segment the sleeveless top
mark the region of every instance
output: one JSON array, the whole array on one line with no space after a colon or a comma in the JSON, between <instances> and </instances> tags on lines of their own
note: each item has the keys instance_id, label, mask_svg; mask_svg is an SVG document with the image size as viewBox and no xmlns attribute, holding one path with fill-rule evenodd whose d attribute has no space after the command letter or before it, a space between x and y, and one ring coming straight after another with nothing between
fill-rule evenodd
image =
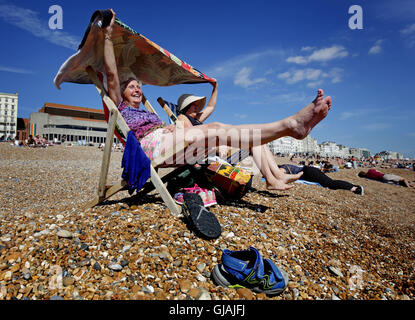
<instances>
[{"instance_id":1,"label":"sleeveless top","mask_svg":"<svg viewBox=\"0 0 415 320\"><path fill-rule=\"evenodd\" d=\"M189 120L191 122L193 126L202 125L203 125L203 123L197 119L194 118L188 115L184 114Z\"/></svg>"},{"instance_id":2,"label":"sleeveless top","mask_svg":"<svg viewBox=\"0 0 415 320\"><path fill-rule=\"evenodd\" d=\"M145 135L156 128L164 127L164 124L156 114L149 111L131 107L126 105L123 100L118 107L118 109L129 127L134 134L138 140L142 139Z\"/></svg>"}]
</instances>

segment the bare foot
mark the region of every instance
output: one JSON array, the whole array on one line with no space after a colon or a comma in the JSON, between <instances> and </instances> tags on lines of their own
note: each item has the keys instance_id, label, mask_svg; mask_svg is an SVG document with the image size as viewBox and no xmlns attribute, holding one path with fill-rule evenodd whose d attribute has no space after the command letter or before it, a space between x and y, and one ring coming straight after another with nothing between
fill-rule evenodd
<instances>
[{"instance_id":1,"label":"bare foot","mask_svg":"<svg viewBox=\"0 0 415 320\"><path fill-rule=\"evenodd\" d=\"M288 190L294 187L295 186L290 183L292 183L299 179L303 174L303 172L294 175L290 174L283 174L280 179L272 179L272 181L266 181L266 186L268 190L279 190L281 191Z\"/></svg>"},{"instance_id":2,"label":"bare foot","mask_svg":"<svg viewBox=\"0 0 415 320\"><path fill-rule=\"evenodd\" d=\"M304 139L314 127L316 125L327 116L329 110L330 110L332 102L330 96L324 98L324 91L321 89L319 89L316 97L313 102L292 116L287 119L288 126L290 131L290 136L296 139Z\"/></svg>"}]
</instances>

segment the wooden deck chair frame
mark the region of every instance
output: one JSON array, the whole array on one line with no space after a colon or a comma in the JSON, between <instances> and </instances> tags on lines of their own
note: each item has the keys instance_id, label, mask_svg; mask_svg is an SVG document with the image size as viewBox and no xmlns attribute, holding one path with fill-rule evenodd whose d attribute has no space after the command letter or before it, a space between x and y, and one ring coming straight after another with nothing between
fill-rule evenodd
<instances>
[{"instance_id":1,"label":"wooden deck chair frame","mask_svg":"<svg viewBox=\"0 0 415 320\"><path fill-rule=\"evenodd\" d=\"M90 66L86 70L91 80L94 84L107 108L109 113L107 135L102 160L100 177L98 187L98 194L84 207L91 208L99 204L127 187L127 183L124 179L111 186L106 186L111 154L116 125L125 138L130 130L127 124L119 112L118 108L108 94L102 83L99 79L97 74ZM143 188L148 192L155 188L158 192L166 205L174 216L178 216L181 212L181 208L174 201L164 184L165 181L175 175L177 171L182 171L178 168L161 179L155 168L156 168L177 153L185 149L189 145L184 142L176 145L167 152L158 158L151 161L151 172L150 183L154 188L148 186L148 182ZM157 114L147 99L144 96L143 103L147 110Z\"/></svg>"}]
</instances>

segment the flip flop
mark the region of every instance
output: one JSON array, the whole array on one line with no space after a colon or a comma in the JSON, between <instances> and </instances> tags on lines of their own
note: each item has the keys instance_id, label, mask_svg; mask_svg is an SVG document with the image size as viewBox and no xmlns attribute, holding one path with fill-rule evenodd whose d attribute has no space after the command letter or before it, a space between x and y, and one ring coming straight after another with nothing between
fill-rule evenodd
<instances>
[{"instance_id":1,"label":"flip flop","mask_svg":"<svg viewBox=\"0 0 415 320\"><path fill-rule=\"evenodd\" d=\"M183 193L183 211L192 228L195 232L197 234L208 239L214 239L218 238L221 234L221 227L215 215L205 208L202 198L198 194L194 193Z\"/></svg>"}]
</instances>

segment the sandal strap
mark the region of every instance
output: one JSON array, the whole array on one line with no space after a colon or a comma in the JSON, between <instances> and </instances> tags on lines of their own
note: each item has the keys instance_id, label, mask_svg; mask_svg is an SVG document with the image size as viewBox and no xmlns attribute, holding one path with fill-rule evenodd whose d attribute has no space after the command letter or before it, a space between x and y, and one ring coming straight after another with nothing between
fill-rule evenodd
<instances>
[{"instance_id":1,"label":"sandal strap","mask_svg":"<svg viewBox=\"0 0 415 320\"><path fill-rule=\"evenodd\" d=\"M280 270L276 266L270 259L266 259L268 263L272 270L272 274L273 278L275 279L272 279L272 277L270 277L270 280L275 280L275 282L279 282L283 280L284 280L283 275L282 275Z\"/></svg>"},{"instance_id":2,"label":"sandal strap","mask_svg":"<svg viewBox=\"0 0 415 320\"><path fill-rule=\"evenodd\" d=\"M232 251L225 249L223 252L222 257L222 261L223 265L236 271L241 272L245 272L248 266L248 263L239 259L235 258L231 256ZM251 247L248 249L254 251L256 255L256 259L254 267L252 269L255 273L255 278L260 279L262 279L264 275L264 267L262 258L259 253L258 250L253 247Z\"/></svg>"}]
</instances>

